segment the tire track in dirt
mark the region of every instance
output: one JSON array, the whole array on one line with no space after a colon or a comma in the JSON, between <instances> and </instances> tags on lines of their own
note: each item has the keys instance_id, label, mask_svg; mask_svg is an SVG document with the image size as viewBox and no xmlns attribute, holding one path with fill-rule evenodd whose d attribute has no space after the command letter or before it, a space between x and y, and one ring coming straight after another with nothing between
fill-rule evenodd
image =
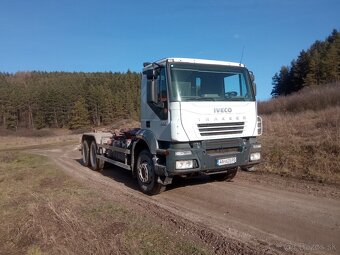
<instances>
[{"instance_id":1,"label":"tire track in dirt","mask_svg":"<svg viewBox=\"0 0 340 255\"><path fill-rule=\"evenodd\" d=\"M284 189L269 185L264 186L243 177L245 175L236 176L234 182L226 183L212 182L206 178L198 178L190 180L179 180L169 187L167 191L157 196L150 197L139 192L136 181L131 178L131 174L125 170L113 167L105 170L100 174L82 166L80 162L80 155L75 146L65 146L52 149L35 149L30 152L46 156L50 158L68 174L78 180L112 198L135 208L142 208L145 212L153 215L179 233L193 235L210 245L219 254L242 253L247 254L266 253L270 254L293 253L337 254L340 249L340 202L338 198L320 197Z\"/></svg>"}]
</instances>

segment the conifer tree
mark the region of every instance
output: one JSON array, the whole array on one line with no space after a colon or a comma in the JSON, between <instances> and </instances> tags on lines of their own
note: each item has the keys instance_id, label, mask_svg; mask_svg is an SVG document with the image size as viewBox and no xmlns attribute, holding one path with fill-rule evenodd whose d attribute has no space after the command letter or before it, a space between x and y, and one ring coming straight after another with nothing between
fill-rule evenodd
<instances>
[{"instance_id":1,"label":"conifer tree","mask_svg":"<svg viewBox=\"0 0 340 255\"><path fill-rule=\"evenodd\" d=\"M79 98L75 103L72 109L71 108L69 127L71 129L77 129L88 126L89 125L88 116L88 110L87 110L84 98Z\"/></svg>"},{"instance_id":2,"label":"conifer tree","mask_svg":"<svg viewBox=\"0 0 340 255\"><path fill-rule=\"evenodd\" d=\"M286 67L282 67L280 71L273 76L272 81L273 89L271 95L275 97L282 95L287 95L297 91L307 86L321 85L338 81L340 80L340 34L337 30L333 30L330 36L329 36L323 41L316 41L311 45L309 49L305 51L301 51L297 59L292 61L290 66ZM287 75L287 70L289 71Z\"/></svg>"}]
</instances>

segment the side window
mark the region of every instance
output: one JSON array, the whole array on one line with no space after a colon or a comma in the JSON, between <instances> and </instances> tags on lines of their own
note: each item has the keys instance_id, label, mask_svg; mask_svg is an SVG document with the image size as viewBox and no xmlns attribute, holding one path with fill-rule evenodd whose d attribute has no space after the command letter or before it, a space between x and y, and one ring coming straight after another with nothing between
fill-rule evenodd
<instances>
[{"instance_id":1,"label":"side window","mask_svg":"<svg viewBox=\"0 0 340 255\"><path fill-rule=\"evenodd\" d=\"M197 96L201 94L201 81L202 81L200 77L196 77L195 82L195 89L194 93L192 93L193 95Z\"/></svg>"},{"instance_id":2,"label":"side window","mask_svg":"<svg viewBox=\"0 0 340 255\"><path fill-rule=\"evenodd\" d=\"M156 91L157 95L156 102L148 102L149 107L150 107L155 114L162 120L167 120L168 118L168 105L167 92L167 88L166 75L165 68L160 68L160 72L155 81L150 81L150 87L152 86L151 82L154 82L154 84ZM151 88L148 92L148 93L152 93Z\"/></svg>"},{"instance_id":3,"label":"side window","mask_svg":"<svg viewBox=\"0 0 340 255\"><path fill-rule=\"evenodd\" d=\"M233 96L245 96L246 92L247 94L247 88L246 90L244 76L241 74L231 74L228 76L224 77L224 91L226 95L229 94Z\"/></svg>"},{"instance_id":4,"label":"side window","mask_svg":"<svg viewBox=\"0 0 340 255\"><path fill-rule=\"evenodd\" d=\"M167 88L166 83L165 68L162 68L158 77L158 102L167 102Z\"/></svg>"},{"instance_id":5,"label":"side window","mask_svg":"<svg viewBox=\"0 0 340 255\"><path fill-rule=\"evenodd\" d=\"M248 93L248 89L247 89L245 80L244 75L241 75L241 79L240 80L241 84L240 88L241 92L240 90L240 95L244 97L249 96Z\"/></svg>"}]
</instances>

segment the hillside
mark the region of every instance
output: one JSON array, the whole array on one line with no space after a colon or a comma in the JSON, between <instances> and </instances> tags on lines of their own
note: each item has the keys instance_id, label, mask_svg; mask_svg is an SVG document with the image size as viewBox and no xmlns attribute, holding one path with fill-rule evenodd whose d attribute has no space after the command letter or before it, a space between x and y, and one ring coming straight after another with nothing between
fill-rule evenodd
<instances>
[{"instance_id":1,"label":"hillside","mask_svg":"<svg viewBox=\"0 0 340 255\"><path fill-rule=\"evenodd\" d=\"M319 87L307 88L290 96L276 98L266 102L259 102L259 113L263 118L264 132L262 137L260 138L263 146L263 151L264 163L257 169L261 172L269 172L289 176L323 182L340 184L340 83Z\"/></svg>"}]
</instances>

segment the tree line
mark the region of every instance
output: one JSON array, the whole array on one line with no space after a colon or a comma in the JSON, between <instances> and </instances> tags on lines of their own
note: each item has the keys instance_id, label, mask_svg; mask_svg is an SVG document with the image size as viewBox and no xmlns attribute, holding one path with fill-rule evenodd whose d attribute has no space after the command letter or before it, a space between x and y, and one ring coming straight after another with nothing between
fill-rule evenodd
<instances>
[{"instance_id":1,"label":"tree line","mask_svg":"<svg viewBox=\"0 0 340 255\"><path fill-rule=\"evenodd\" d=\"M97 126L110 124L114 120L118 118L129 118L138 119L140 112L140 74L135 72L127 71L126 73L98 72L94 73L72 72L34 72L19 72L14 74L6 73L0 73L0 126L9 129L16 129L20 127L39 129L45 127L66 128L75 129L87 126Z\"/></svg>"},{"instance_id":2,"label":"tree line","mask_svg":"<svg viewBox=\"0 0 340 255\"><path fill-rule=\"evenodd\" d=\"M340 32L333 30L331 34L323 41L316 41L311 45L309 49L301 51L297 59L292 60L290 66L282 66L279 72L273 76L272 81L273 88L271 94L274 97L291 94L307 86L313 86L326 84L338 81L340 80Z\"/></svg>"}]
</instances>

